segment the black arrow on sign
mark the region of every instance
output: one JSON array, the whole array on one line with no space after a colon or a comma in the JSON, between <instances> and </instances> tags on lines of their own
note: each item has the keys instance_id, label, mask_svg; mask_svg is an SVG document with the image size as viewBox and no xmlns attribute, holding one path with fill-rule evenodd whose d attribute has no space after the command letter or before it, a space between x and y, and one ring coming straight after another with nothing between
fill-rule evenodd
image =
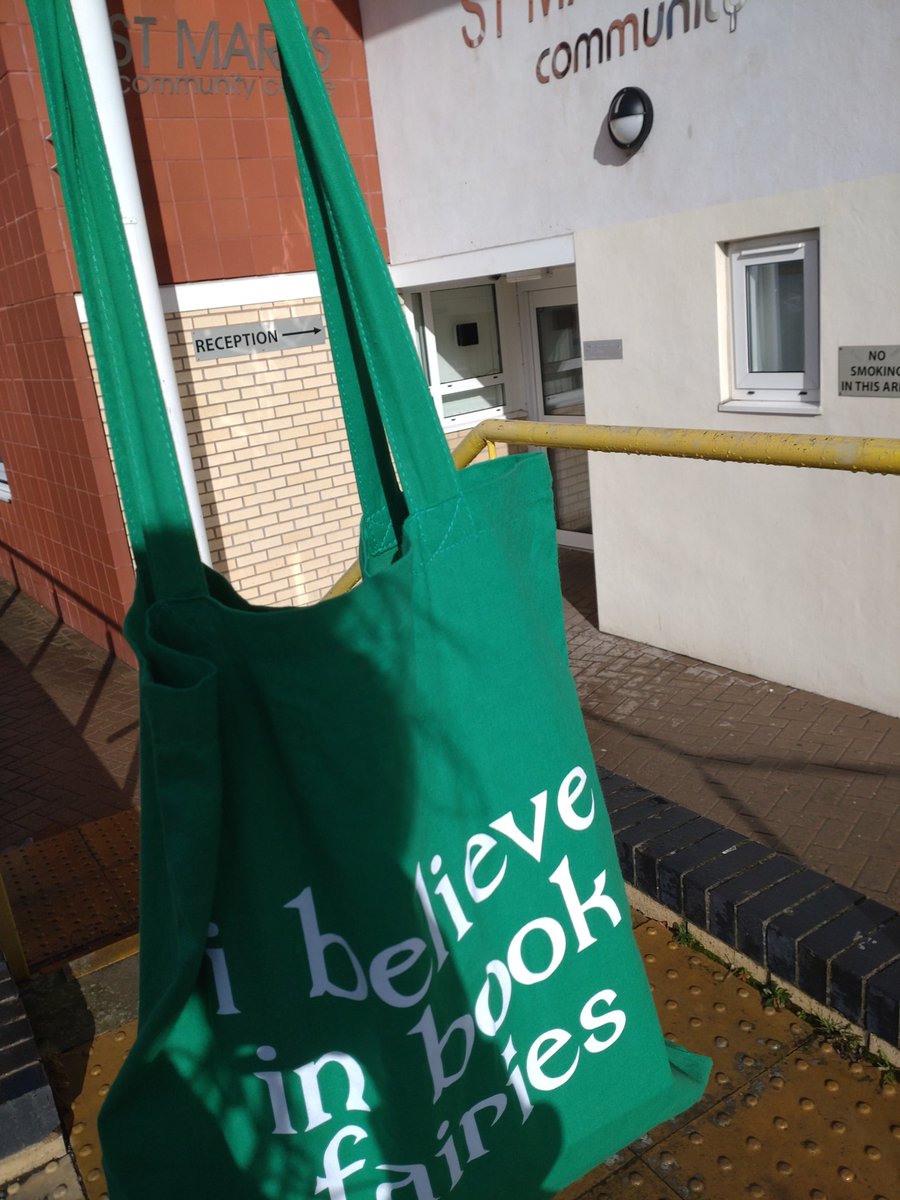
<instances>
[{"instance_id":1,"label":"black arrow on sign","mask_svg":"<svg viewBox=\"0 0 900 1200\"><path fill-rule=\"evenodd\" d=\"M322 331L319 327L313 327L312 329L308 330L288 331L284 332L282 336L286 337L299 336L306 336L312 334L317 334Z\"/></svg>"}]
</instances>

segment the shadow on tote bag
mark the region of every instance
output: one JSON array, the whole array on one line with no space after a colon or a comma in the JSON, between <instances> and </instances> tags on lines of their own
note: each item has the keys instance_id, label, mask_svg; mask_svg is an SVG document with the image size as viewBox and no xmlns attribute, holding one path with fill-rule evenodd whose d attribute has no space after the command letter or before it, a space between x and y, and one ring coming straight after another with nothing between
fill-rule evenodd
<instances>
[{"instance_id":1,"label":"shadow on tote bag","mask_svg":"<svg viewBox=\"0 0 900 1200\"><path fill-rule=\"evenodd\" d=\"M517 455L456 472L293 0L271 0L335 368L363 514L360 543L364 582L348 595L304 609L255 608L199 562L69 3L32 1L30 8L138 581L126 629L140 661L142 764L141 979L138 1039L100 1114L104 1161L111 1200L235 1196L291 1200L314 1196L477 1200L498 1194L543 1198L701 1097L710 1063L664 1041L634 940L610 827L566 656L549 473L542 455Z\"/></svg>"},{"instance_id":2,"label":"shadow on tote bag","mask_svg":"<svg viewBox=\"0 0 900 1200\"><path fill-rule=\"evenodd\" d=\"M342 664L341 676L299 689L285 614L272 613L271 641L258 643L253 667L224 665L220 647L235 613L257 619L218 583L218 602L232 607L222 627L207 613L183 657L185 697L171 687L177 667L155 664L168 680L159 710L151 694L146 710L169 803L152 808L170 826L160 835L148 830L143 905L153 918L142 938L142 991L142 1038L119 1077L105 1117L104 1145L112 1197L168 1194L253 1196L374 1195L377 1185L409 1183L409 1195L478 1194L509 1181L535 1198L552 1194L538 1186L561 1154L562 1136L558 1113L525 1083L524 1063L504 1062L501 1046L481 1032L471 1014L473 989L463 983L448 952L455 926L437 915L465 909L478 920L462 882L456 903L443 881L462 875L448 859L435 877L431 861L408 867L406 852L420 825L409 799L423 791L394 691L360 644L356 623L351 645L328 635L332 622L323 623L319 653ZM218 777L208 752L220 693L242 695L243 734L262 752L252 761L219 748L231 786ZM178 827L185 817L172 779L183 772L192 813L213 813L223 801L226 829ZM344 678L352 678L365 702L335 740L322 731L349 702L338 695ZM204 861L166 861L153 847L195 852L219 843L217 879L204 878ZM485 964L496 951L496 925L485 934L473 924L461 940ZM295 781L309 797L311 772L328 781L328 791L300 807L290 801ZM218 659L215 676L192 678L206 639ZM464 759L456 764L460 795L477 785L480 772ZM285 705L296 711L302 729L291 748L284 746ZM443 814L448 829L473 816L474 806L456 797L459 807ZM199 944L188 909L201 895L205 937ZM490 1160L490 1169L473 1192L464 1186L467 1173ZM500 1015L499 988L484 992L494 1019ZM211 803L198 794L196 778L207 771ZM375 728L360 727L369 708L379 713ZM251 812L242 801L249 791L260 798ZM429 817L438 845L443 822ZM231 862L236 873L222 879L222 864ZM526 1138L506 1137L506 1127L525 1132ZM279 757L275 771L265 767L268 754ZM172 895L181 912L163 912ZM510 911L511 926L523 923L522 914Z\"/></svg>"}]
</instances>

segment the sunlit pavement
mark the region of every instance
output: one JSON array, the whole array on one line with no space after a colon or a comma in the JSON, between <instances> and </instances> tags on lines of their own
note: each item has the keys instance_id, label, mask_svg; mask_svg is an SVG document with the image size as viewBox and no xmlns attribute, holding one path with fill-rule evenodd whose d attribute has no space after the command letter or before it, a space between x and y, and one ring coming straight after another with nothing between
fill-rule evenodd
<instances>
[{"instance_id":1,"label":"sunlit pavement","mask_svg":"<svg viewBox=\"0 0 900 1200\"><path fill-rule=\"evenodd\" d=\"M0 864L34 978L23 990L86 1195L106 1195L95 1125L98 1107L135 1034L137 960L137 700L134 674L5 585L0 585L0 645L6 685L0 703L3 773L0 777ZM598 632L590 555L564 554L561 561L571 659L596 755L601 765L797 858L836 879L896 907L900 856L900 721ZM663 925L635 914L636 931L666 1034L715 1060L707 1095L691 1112L653 1132L565 1192L566 1199L638 1196L660 1200L678 1196L899 1200L900 1118L893 1079L869 1061L841 1057L806 1018L764 1004L757 986L673 937ZM10 1197L73 1196L62 1176L71 1164L53 1160Z\"/></svg>"},{"instance_id":2,"label":"sunlit pavement","mask_svg":"<svg viewBox=\"0 0 900 1200\"><path fill-rule=\"evenodd\" d=\"M693 947L676 940L665 926L635 914L636 933L665 1035L714 1059L705 1097L690 1111L652 1131L561 1194L567 1200L669 1200L694 1196L725 1200L744 1196L777 1200L896 1200L900 1149L900 1124L896 1088L873 1064L842 1058L805 1018L765 1004L758 988ZM56 1085L75 1161L89 1200L103 1200L106 1193L96 1119L104 1098L135 1037L136 1022L132 1019L115 1025L56 1057ZM100 968L111 973L106 1000L115 995L115 969ZM179 1195L174 1163L171 1195Z\"/></svg>"}]
</instances>

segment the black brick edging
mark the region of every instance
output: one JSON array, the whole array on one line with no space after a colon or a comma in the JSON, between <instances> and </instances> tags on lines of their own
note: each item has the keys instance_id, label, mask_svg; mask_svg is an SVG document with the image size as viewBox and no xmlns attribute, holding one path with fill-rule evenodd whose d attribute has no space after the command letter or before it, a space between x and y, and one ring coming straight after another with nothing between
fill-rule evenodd
<instances>
[{"instance_id":1,"label":"black brick edging","mask_svg":"<svg viewBox=\"0 0 900 1200\"><path fill-rule=\"evenodd\" d=\"M802 992L894 1047L900 1047L900 916L895 911L829 879L786 854L775 852L601 767L599 772L615 839L619 861L626 882Z\"/></svg>"},{"instance_id":2,"label":"black brick edging","mask_svg":"<svg viewBox=\"0 0 900 1200\"><path fill-rule=\"evenodd\" d=\"M48 1139L59 1132L59 1119L50 1087L34 1041L33 1034L16 986L10 975L6 962L0 955L0 1186L11 1181L3 1178L3 1161L16 1159L37 1149L37 1163L44 1163Z\"/></svg>"}]
</instances>

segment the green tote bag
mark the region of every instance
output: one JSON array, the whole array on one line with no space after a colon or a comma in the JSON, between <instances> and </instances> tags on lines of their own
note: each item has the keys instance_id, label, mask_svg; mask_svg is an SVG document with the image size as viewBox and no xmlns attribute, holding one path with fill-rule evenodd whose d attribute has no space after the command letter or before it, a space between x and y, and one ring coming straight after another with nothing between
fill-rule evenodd
<instances>
[{"instance_id":1,"label":"green tote bag","mask_svg":"<svg viewBox=\"0 0 900 1200\"><path fill-rule=\"evenodd\" d=\"M55 136L139 579L126 630L140 660L142 759L141 989L138 1039L100 1114L104 1162L111 1200L214 1197L430 1200L549 1196L634 1139L698 1100L710 1063L663 1040L633 935L611 831L567 660L548 467L541 454L515 455L456 472L293 0L271 0L328 327L363 510L360 540L363 582L348 594L307 608L255 608L198 559L143 336L127 361L116 352L117 330L142 327L109 179L67 5L32 6Z\"/></svg>"}]
</instances>

